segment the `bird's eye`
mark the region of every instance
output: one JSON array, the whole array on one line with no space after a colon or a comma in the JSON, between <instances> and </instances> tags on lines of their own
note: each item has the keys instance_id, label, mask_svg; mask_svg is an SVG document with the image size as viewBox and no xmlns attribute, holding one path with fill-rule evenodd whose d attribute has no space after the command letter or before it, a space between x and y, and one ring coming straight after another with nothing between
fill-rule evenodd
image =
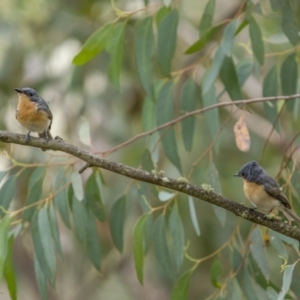
<instances>
[{"instance_id":1,"label":"bird's eye","mask_svg":"<svg viewBox=\"0 0 300 300\"><path fill-rule=\"evenodd\" d=\"M30 91L29 96L32 97L33 95L32 91L31 93Z\"/></svg>"},{"instance_id":2,"label":"bird's eye","mask_svg":"<svg viewBox=\"0 0 300 300\"><path fill-rule=\"evenodd\" d=\"M245 174L243 171L241 174L244 178Z\"/></svg>"}]
</instances>

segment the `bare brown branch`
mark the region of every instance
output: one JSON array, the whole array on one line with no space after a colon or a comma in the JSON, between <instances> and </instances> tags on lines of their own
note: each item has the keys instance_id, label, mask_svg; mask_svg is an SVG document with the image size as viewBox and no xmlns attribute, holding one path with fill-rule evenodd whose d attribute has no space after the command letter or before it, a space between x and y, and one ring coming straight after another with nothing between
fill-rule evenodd
<instances>
[{"instance_id":1,"label":"bare brown branch","mask_svg":"<svg viewBox=\"0 0 300 300\"><path fill-rule=\"evenodd\" d=\"M68 143L63 140L49 140L48 142L44 139L31 137L30 141L27 144L25 140L25 135L17 134L4 131L0 131L0 141L6 143L10 143L36 147L51 150L62 151L80 159L87 164L104 169L131 178L160 186L184 193L191 196L218 206L227 210L242 218L258 224L263 225L273 230L285 235L296 239L300 241L300 230L281 221L265 219L263 214L252 210L238 203L228 199L212 191L208 191L195 185L167 177L155 175L149 172L127 166L120 163L114 162L77 147Z\"/></svg>"}]
</instances>

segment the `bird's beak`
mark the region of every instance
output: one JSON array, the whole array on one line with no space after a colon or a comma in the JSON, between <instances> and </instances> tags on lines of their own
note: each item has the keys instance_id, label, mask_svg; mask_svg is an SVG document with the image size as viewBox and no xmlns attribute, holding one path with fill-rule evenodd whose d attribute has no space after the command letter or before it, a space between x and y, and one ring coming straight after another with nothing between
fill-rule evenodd
<instances>
[{"instance_id":1,"label":"bird's beak","mask_svg":"<svg viewBox=\"0 0 300 300\"><path fill-rule=\"evenodd\" d=\"M234 174L234 177L240 177L239 173L235 173L237 174Z\"/></svg>"},{"instance_id":2,"label":"bird's beak","mask_svg":"<svg viewBox=\"0 0 300 300\"><path fill-rule=\"evenodd\" d=\"M18 93L23 93L23 90L19 88L15 88L15 91Z\"/></svg>"}]
</instances>

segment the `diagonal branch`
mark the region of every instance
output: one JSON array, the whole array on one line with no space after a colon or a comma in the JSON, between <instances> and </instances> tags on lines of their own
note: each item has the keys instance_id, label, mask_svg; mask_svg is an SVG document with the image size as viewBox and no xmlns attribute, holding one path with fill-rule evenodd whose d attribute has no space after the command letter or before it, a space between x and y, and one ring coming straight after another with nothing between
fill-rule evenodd
<instances>
[{"instance_id":1,"label":"diagonal branch","mask_svg":"<svg viewBox=\"0 0 300 300\"><path fill-rule=\"evenodd\" d=\"M98 167L127 177L175 190L226 209L227 210L242 218L258 224L263 225L273 230L300 241L300 230L281 221L275 220L269 220L265 218L263 214L250 209L240 204L213 192L185 182L167 177L161 176L142 170L133 168L101 157L85 150L81 149L74 145L69 144L60 139L52 139L47 142L45 139L31 137L31 139L27 144L25 140L25 135L17 134L4 131L0 131L0 141L6 143L10 143L31 146L49 150L58 150L69 154L82 160L90 166Z\"/></svg>"}]
</instances>

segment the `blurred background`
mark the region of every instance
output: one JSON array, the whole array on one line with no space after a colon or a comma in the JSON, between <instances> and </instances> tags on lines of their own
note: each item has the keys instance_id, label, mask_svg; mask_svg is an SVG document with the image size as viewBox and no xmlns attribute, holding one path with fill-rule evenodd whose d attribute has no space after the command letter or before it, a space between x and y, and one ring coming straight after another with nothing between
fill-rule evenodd
<instances>
[{"instance_id":1,"label":"blurred background","mask_svg":"<svg viewBox=\"0 0 300 300\"><path fill-rule=\"evenodd\" d=\"M0 129L25 134L26 130L15 119L17 96L13 88L32 87L49 103L53 116L52 135L57 135L70 143L94 152L100 153L112 148L143 131L142 113L144 93L138 77L133 49L135 24L147 14L143 9L129 18L125 38L125 50L119 90L110 83L106 72L111 58L105 51L82 67L73 65L72 60L88 37L97 29L117 17L109 1L77 0L53 1L39 0L23 1L2 0L0 6L0 102ZM105 207L108 213L113 202L126 191L128 200L125 225L123 254L119 254L113 246L107 222L97 224L103 249L101 273L95 270L88 260L74 233L59 220L60 237L64 256L57 258L56 287L49 289L49 299L75 300L80 299L165 299L169 297L172 284L160 270L152 250L148 253L145 263L145 281L143 287L139 284L135 273L132 249L132 232L135 222L142 213L139 203L138 190L141 184L103 170ZM179 174L165 157L160 146L155 144L151 152L157 170L164 170L166 176L177 178L194 170L188 181L198 185L208 182L207 172L209 161L213 161L218 171L223 196L248 205L242 191L242 182L233 176L246 161L257 160L274 178L280 169L284 151L294 135L299 124L296 112L284 111L280 117L281 132L273 131L268 139L272 126L265 116L262 103L246 107L244 118L250 132L251 144L249 152L241 152L235 145L233 126L243 111L238 111L224 126L219 137L220 147L218 153L210 151L197 165L193 165L211 143L207 125L202 115L197 115L192 152L188 153L184 150L179 123L175 128L178 138L179 155L183 166L183 174ZM241 240L245 240L252 224L227 212L226 226L222 227L215 215L212 206L202 201L194 201L201 234L197 235L191 220L186 196L180 195L178 199L181 217L184 224L186 240L190 241L189 254L196 258L204 257L217 249L227 241L236 227L240 228ZM11 209L21 208L26 198L28 179L34 166L45 164L48 168L43 190L50 190L58 171L59 164L70 165L72 170L78 170L84 164L66 155L52 152L43 153L38 149L15 145L1 144L0 169L5 170L13 164L15 173L25 167L18 179L18 188L16 198ZM262 81L270 65L282 60L282 53L291 47L281 31L279 18L271 9L269 1L264 0L256 17L263 32L267 53L281 53L270 56L261 69L256 62L252 73L243 86L244 100L262 96ZM173 72L179 71L195 63L204 52L185 56L184 52L198 37L198 27L206 1L188 0L178 1L180 18L175 56L172 67ZM40 299L35 278L32 255L33 249L30 231L24 230L15 241L13 259L17 279L19 299ZM209 276L212 261L208 260L198 267L191 281L190 299L205 299L215 292ZM110 154L108 159L135 167L140 167L142 152L152 141L145 137ZM215 24L235 16L244 1L224 1L218 0L216 4ZM238 59L252 59L248 30L244 30L239 35L235 44L235 54ZM280 286L282 277L279 271L283 260L266 244L273 283ZM144 1L121 0L116 3L121 10L132 11L144 7ZM223 279L230 275L230 265L225 262L232 253L229 247L217 255L223 265ZM207 64L203 61L194 73L195 79L199 83ZM231 108L224 108L219 111L221 125L229 115ZM160 2L150 1L149 15L155 13L161 6ZM9 299L6 285L3 281L0 286L1 300ZM192 72L174 73L180 85ZM225 92L218 101L230 101L229 96ZM293 195L292 203L297 209L300 203ZM152 199L152 206L160 205L158 199ZM87 170L83 175L84 180L89 176L91 171ZM191 267L190 263L186 260L183 268ZM269 142L261 156L267 138ZM163 75L156 73L157 79L161 79ZM282 173L282 184L287 180ZM197 108L202 106L200 96ZM294 288L300 290L295 281ZM298 265L295 272L299 273Z\"/></svg>"}]
</instances>

